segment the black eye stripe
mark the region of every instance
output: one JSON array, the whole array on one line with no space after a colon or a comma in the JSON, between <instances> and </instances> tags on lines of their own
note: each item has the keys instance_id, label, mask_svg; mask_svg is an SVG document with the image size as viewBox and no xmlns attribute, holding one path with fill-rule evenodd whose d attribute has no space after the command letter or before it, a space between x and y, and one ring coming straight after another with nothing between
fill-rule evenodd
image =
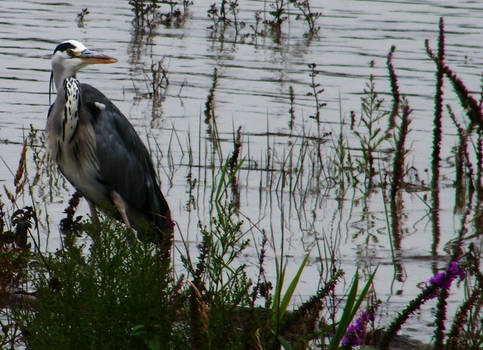
<instances>
[{"instance_id":1,"label":"black eye stripe","mask_svg":"<svg viewBox=\"0 0 483 350\"><path fill-rule=\"evenodd\" d=\"M75 49L76 47L72 44L69 42L65 42L60 44L55 48L54 53L54 55L57 51L61 51L63 52L69 49Z\"/></svg>"}]
</instances>

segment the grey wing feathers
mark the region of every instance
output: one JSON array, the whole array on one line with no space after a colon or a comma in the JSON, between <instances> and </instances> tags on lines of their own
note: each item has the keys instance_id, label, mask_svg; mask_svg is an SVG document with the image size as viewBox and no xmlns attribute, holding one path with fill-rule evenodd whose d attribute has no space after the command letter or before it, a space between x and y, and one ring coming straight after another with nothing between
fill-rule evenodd
<instances>
[{"instance_id":1,"label":"grey wing feathers","mask_svg":"<svg viewBox=\"0 0 483 350\"><path fill-rule=\"evenodd\" d=\"M169 207L159 188L152 162L149 154L145 146L128 120L100 91L87 84L81 84L82 98L82 106L86 106L91 117L96 137L96 153L98 158L100 181L111 190L119 193L138 214L144 215L147 221L154 223L157 228L164 232L169 231L171 227L171 221ZM137 221L136 217L129 220Z\"/></svg>"}]
</instances>

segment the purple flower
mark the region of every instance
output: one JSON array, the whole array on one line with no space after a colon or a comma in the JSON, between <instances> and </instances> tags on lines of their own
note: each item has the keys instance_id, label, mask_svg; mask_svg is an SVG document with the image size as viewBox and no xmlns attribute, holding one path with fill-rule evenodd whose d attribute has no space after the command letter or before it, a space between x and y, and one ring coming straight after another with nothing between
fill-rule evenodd
<instances>
[{"instance_id":1,"label":"purple flower","mask_svg":"<svg viewBox=\"0 0 483 350\"><path fill-rule=\"evenodd\" d=\"M464 277L466 273L465 269L459 267L459 263L455 261L451 261L445 272L441 272L437 273L434 277L430 278L426 285L427 288L435 288L435 292L433 297L438 294L437 289L441 288L447 290L451 287L452 282L457 278L460 277L460 278Z\"/></svg>"},{"instance_id":2,"label":"purple flower","mask_svg":"<svg viewBox=\"0 0 483 350\"><path fill-rule=\"evenodd\" d=\"M440 272L433 277L429 279L429 285L431 286L440 287L444 289L448 289L450 286L451 282L450 278L447 278L450 276L447 276L446 272Z\"/></svg>"},{"instance_id":3,"label":"purple flower","mask_svg":"<svg viewBox=\"0 0 483 350\"><path fill-rule=\"evenodd\" d=\"M459 267L459 263L455 261L451 261L450 265L447 267L447 271L456 277L464 277L466 273L465 269Z\"/></svg>"},{"instance_id":4,"label":"purple flower","mask_svg":"<svg viewBox=\"0 0 483 350\"><path fill-rule=\"evenodd\" d=\"M347 347L351 348L361 344L366 332L366 327L369 321L374 321L374 315L365 311L362 311L361 316L347 328L346 333L342 340L341 344L343 347Z\"/></svg>"}]
</instances>

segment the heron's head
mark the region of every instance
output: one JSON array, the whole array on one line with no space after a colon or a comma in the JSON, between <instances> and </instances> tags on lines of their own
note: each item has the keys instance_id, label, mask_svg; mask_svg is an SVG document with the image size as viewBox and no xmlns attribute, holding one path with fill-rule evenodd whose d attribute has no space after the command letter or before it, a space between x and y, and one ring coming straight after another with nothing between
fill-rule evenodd
<instances>
[{"instance_id":1,"label":"heron's head","mask_svg":"<svg viewBox=\"0 0 483 350\"><path fill-rule=\"evenodd\" d=\"M117 62L117 60L111 57L88 49L81 43L75 40L70 40L60 43L55 49L52 56L52 67L54 71L57 66L73 73L77 72L81 68L90 64L108 64Z\"/></svg>"},{"instance_id":2,"label":"heron's head","mask_svg":"<svg viewBox=\"0 0 483 350\"><path fill-rule=\"evenodd\" d=\"M61 43L56 47L51 58L52 72L57 88L60 87L56 84L63 81L67 76L75 76L78 70L90 64L108 64L117 62L117 60L111 57L88 49L81 43L75 40L69 40Z\"/></svg>"}]
</instances>

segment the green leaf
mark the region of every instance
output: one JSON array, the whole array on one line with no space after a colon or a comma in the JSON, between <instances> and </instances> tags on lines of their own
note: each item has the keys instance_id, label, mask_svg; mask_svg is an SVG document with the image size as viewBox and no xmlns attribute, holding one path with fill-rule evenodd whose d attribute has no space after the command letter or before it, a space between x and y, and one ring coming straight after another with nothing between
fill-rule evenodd
<instances>
[{"instance_id":1,"label":"green leaf","mask_svg":"<svg viewBox=\"0 0 483 350\"><path fill-rule=\"evenodd\" d=\"M280 273L279 277L278 275L276 286L274 292L272 304L272 327L274 326L278 327L278 322L279 318L278 316L280 308L280 304L279 299L280 301L281 290L283 286L285 271L286 266L284 266Z\"/></svg>"},{"instance_id":2,"label":"green leaf","mask_svg":"<svg viewBox=\"0 0 483 350\"><path fill-rule=\"evenodd\" d=\"M291 282L281 301L280 306L279 320L281 320L283 317L287 309L295 290L298 283L303 270L305 267L308 260L309 255L306 255L296 274L294 278Z\"/></svg>"},{"instance_id":3,"label":"green leaf","mask_svg":"<svg viewBox=\"0 0 483 350\"><path fill-rule=\"evenodd\" d=\"M338 349L340 342L345 334L348 327L354 316L358 310L361 304L368 292L374 278L377 268L373 273L372 273L361 292L359 296L356 301L359 273L356 271L351 288L349 292L344 310L340 320L337 325L336 331L334 337L331 341L330 350L334 350Z\"/></svg>"},{"instance_id":4,"label":"green leaf","mask_svg":"<svg viewBox=\"0 0 483 350\"><path fill-rule=\"evenodd\" d=\"M348 326L351 321L353 316L352 312L357 292L358 284L358 280L359 276L358 271L356 271L352 284L351 288L347 297L346 303L340 320L338 323L334 337L331 342L330 346L330 350L336 350L341 340L345 333Z\"/></svg>"},{"instance_id":5,"label":"green leaf","mask_svg":"<svg viewBox=\"0 0 483 350\"><path fill-rule=\"evenodd\" d=\"M272 305L272 325L275 325L277 329L279 324L287 310L289 304L297 286L301 275L307 263L309 255L306 255L299 268L296 274L289 285L285 293L281 299L280 298L286 270L286 265L285 265L277 282Z\"/></svg>"},{"instance_id":6,"label":"green leaf","mask_svg":"<svg viewBox=\"0 0 483 350\"><path fill-rule=\"evenodd\" d=\"M377 270L377 266L374 272L373 272L366 283L357 300L354 306L352 318L358 310L360 306L360 305L366 296L368 292L374 278L375 274Z\"/></svg>"}]
</instances>

